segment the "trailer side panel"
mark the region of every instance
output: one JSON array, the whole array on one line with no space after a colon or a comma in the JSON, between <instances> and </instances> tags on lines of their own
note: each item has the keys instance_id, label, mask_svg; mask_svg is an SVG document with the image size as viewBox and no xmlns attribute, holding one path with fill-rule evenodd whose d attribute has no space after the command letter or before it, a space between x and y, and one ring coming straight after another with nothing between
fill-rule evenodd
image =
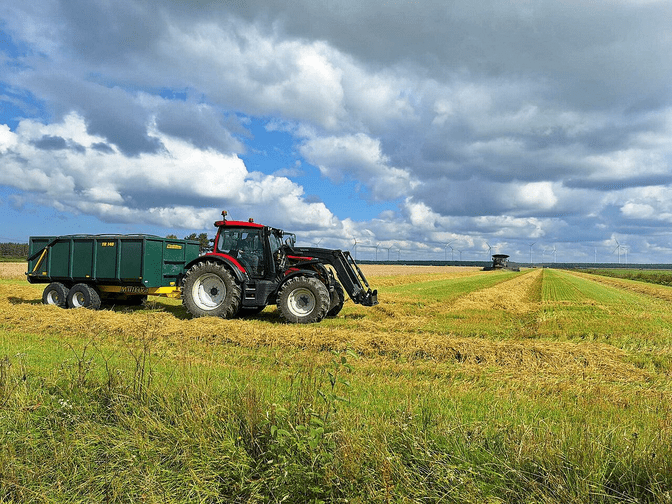
<instances>
[{"instance_id":1,"label":"trailer side panel","mask_svg":"<svg viewBox=\"0 0 672 504\"><path fill-rule=\"evenodd\" d=\"M94 285L141 286L147 288L155 288L167 286L175 286L187 263L199 256L199 243L192 241L162 238L157 236L145 235L71 235L58 237L31 237L29 242L28 281L34 283L62 282L67 285L78 283L88 283Z\"/></svg>"}]
</instances>

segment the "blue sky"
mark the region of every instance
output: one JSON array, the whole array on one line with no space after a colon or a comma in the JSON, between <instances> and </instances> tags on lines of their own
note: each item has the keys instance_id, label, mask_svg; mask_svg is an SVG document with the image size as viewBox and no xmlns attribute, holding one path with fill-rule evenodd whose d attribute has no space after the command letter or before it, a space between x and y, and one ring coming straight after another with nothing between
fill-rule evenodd
<instances>
[{"instance_id":1,"label":"blue sky","mask_svg":"<svg viewBox=\"0 0 672 504\"><path fill-rule=\"evenodd\" d=\"M624 262L669 263L672 250L672 114L671 3L654 0L499 2L494 0L442 1L333 2L317 0L223 2L63 0L39 0L22 4L0 0L0 241L26 241L29 235L87 233L210 234L222 208L234 218L254 220L296 232L300 243L354 249L360 258L396 256L404 259L487 258L489 251L510 254L514 260L528 261L532 242L533 261L618 261L618 243Z\"/></svg>"}]
</instances>

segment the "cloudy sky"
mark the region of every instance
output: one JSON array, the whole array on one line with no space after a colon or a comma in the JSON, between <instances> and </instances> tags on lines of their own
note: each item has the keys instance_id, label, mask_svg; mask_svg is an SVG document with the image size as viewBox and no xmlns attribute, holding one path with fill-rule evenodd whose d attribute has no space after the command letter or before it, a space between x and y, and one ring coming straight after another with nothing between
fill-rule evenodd
<instances>
[{"instance_id":1,"label":"cloudy sky","mask_svg":"<svg viewBox=\"0 0 672 504\"><path fill-rule=\"evenodd\" d=\"M394 0L182 1L160 0L0 0L0 241L26 241L29 235L87 233L209 234L222 209L238 220L248 218L298 233L300 243L355 250L357 258L488 259L488 251L511 254L513 260L609 262L630 262L672 262L672 29L672 3L667 0L614 0L608 1Z\"/></svg>"}]
</instances>

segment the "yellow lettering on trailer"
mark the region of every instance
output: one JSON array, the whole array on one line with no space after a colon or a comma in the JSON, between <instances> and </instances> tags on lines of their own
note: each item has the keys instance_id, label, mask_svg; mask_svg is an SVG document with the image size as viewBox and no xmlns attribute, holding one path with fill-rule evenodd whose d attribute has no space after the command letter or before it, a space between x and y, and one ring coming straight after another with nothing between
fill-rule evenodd
<instances>
[{"instance_id":1,"label":"yellow lettering on trailer","mask_svg":"<svg viewBox=\"0 0 672 504\"><path fill-rule=\"evenodd\" d=\"M139 286L121 286L120 292L123 293L147 294L149 293L149 289L145 287Z\"/></svg>"},{"instance_id":2,"label":"yellow lettering on trailer","mask_svg":"<svg viewBox=\"0 0 672 504\"><path fill-rule=\"evenodd\" d=\"M169 286L146 288L148 287L136 286L104 285L99 285L98 288L101 292L133 295L137 294L142 295L148 295L166 297L178 299L181 297L181 289L173 285Z\"/></svg>"},{"instance_id":3,"label":"yellow lettering on trailer","mask_svg":"<svg viewBox=\"0 0 672 504\"><path fill-rule=\"evenodd\" d=\"M101 242L101 246L104 247L113 247L115 246L115 242L113 241L109 242Z\"/></svg>"},{"instance_id":4,"label":"yellow lettering on trailer","mask_svg":"<svg viewBox=\"0 0 672 504\"><path fill-rule=\"evenodd\" d=\"M168 249L173 249L180 250L183 248L182 245L176 244L167 244L166 247Z\"/></svg>"}]
</instances>

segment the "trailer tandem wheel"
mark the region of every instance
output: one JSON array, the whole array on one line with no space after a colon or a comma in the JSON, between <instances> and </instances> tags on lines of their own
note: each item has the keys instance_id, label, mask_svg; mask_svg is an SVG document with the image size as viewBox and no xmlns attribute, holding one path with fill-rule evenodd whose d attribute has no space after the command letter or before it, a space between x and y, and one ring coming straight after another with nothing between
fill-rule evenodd
<instances>
[{"instance_id":1,"label":"trailer tandem wheel","mask_svg":"<svg viewBox=\"0 0 672 504\"><path fill-rule=\"evenodd\" d=\"M67 303L69 308L81 308L100 309L101 305L101 299L97 290L92 286L82 283L77 283L69 291L67 297Z\"/></svg>"},{"instance_id":2,"label":"trailer tandem wheel","mask_svg":"<svg viewBox=\"0 0 672 504\"><path fill-rule=\"evenodd\" d=\"M69 290L65 285L59 282L52 282L44 289L42 297L42 303L49 305L54 305L63 308L67 307L67 298Z\"/></svg>"}]
</instances>

